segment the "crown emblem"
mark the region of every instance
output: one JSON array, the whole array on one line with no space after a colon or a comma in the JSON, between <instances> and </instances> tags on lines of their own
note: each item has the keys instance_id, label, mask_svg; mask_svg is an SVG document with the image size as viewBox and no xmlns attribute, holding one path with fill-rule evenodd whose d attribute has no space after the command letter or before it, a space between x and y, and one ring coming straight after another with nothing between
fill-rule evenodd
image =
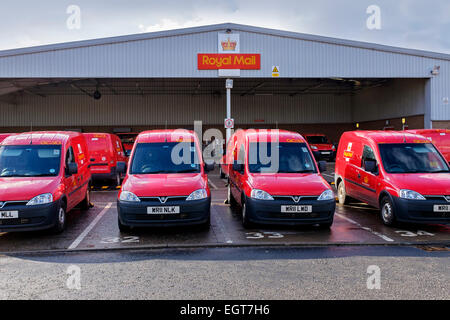
<instances>
[{"instance_id":1,"label":"crown emblem","mask_svg":"<svg viewBox=\"0 0 450 320\"><path fill-rule=\"evenodd\" d=\"M226 51L234 51L237 45L237 42L235 41L230 41L230 39L229 37L227 41L222 41L221 44L223 50Z\"/></svg>"}]
</instances>

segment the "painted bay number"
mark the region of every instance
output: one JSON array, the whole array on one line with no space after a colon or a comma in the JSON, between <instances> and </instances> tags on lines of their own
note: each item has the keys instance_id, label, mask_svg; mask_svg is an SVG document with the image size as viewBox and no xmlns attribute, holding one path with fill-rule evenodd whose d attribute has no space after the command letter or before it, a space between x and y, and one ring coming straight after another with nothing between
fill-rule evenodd
<instances>
[{"instance_id":1,"label":"painted bay number","mask_svg":"<svg viewBox=\"0 0 450 320\"><path fill-rule=\"evenodd\" d=\"M249 239L265 239L263 238L275 239L284 238L284 235L281 234L277 232L249 232L247 233L246 234L246 238Z\"/></svg>"},{"instance_id":2,"label":"painted bay number","mask_svg":"<svg viewBox=\"0 0 450 320\"><path fill-rule=\"evenodd\" d=\"M111 237L103 238L101 241L101 243L107 244L120 243L139 243L140 240L139 237L135 236L128 236L126 237Z\"/></svg>"},{"instance_id":3,"label":"painted bay number","mask_svg":"<svg viewBox=\"0 0 450 320\"><path fill-rule=\"evenodd\" d=\"M396 230L395 232L400 234L403 237L409 237L426 236L434 236L434 234L419 230L415 233L410 231L402 230Z\"/></svg>"}]
</instances>

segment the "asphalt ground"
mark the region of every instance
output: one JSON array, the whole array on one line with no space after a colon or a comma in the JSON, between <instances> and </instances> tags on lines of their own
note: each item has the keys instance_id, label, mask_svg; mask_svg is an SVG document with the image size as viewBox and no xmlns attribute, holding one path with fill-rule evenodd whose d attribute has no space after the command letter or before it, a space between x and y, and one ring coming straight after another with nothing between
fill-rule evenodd
<instances>
[{"instance_id":1,"label":"asphalt ground","mask_svg":"<svg viewBox=\"0 0 450 320\"><path fill-rule=\"evenodd\" d=\"M305 227L295 227L263 226L248 230L243 228L240 215L224 203L227 193L226 180L220 179L217 170L208 175L212 192L211 229L207 231L192 227L153 229L135 229L123 234L118 230L116 201L118 190L114 187L98 185L92 193L92 202L94 207L86 211L74 210L68 214L67 230L58 236L44 231L23 233L0 233L0 253L43 252L118 249L138 249L215 247L268 246L338 246L347 245L356 246L377 245L382 246L386 245L397 246L405 245L434 247L446 250L450 244L450 225L421 225L407 224L394 227L384 226L380 219L378 210L361 203L344 206L337 205L333 227L328 230L321 229L317 226ZM333 177L333 164L331 163L328 171L323 174L332 186Z\"/></svg>"}]
</instances>

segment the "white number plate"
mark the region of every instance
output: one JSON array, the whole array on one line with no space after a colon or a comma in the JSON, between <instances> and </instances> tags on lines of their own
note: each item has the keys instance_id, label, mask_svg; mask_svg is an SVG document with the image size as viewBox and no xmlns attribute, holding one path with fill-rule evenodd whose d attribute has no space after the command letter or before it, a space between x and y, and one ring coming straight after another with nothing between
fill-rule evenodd
<instances>
[{"instance_id":1,"label":"white number plate","mask_svg":"<svg viewBox=\"0 0 450 320\"><path fill-rule=\"evenodd\" d=\"M332 152L322 152L322 154L330 154Z\"/></svg>"},{"instance_id":2,"label":"white number plate","mask_svg":"<svg viewBox=\"0 0 450 320\"><path fill-rule=\"evenodd\" d=\"M18 218L18 211L0 211L0 219L13 219Z\"/></svg>"},{"instance_id":3,"label":"white number plate","mask_svg":"<svg viewBox=\"0 0 450 320\"><path fill-rule=\"evenodd\" d=\"M450 205L434 205L434 212L450 212Z\"/></svg>"},{"instance_id":4,"label":"white number plate","mask_svg":"<svg viewBox=\"0 0 450 320\"><path fill-rule=\"evenodd\" d=\"M284 213L311 213L312 211L312 206L304 206L289 205L285 206L281 206L281 212Z\"/></svg>"},{"instance_id":5,"label":"white number plate","mask_svg":"<svg viewBox=\"0 0 450 320\"><path fill-rule=\"evenodd\" d=\"M179 214L180 212L180 207L178 206L168 206L164 207L147 207L147 213L150 214Z\"/></svg>"}]
</instances>

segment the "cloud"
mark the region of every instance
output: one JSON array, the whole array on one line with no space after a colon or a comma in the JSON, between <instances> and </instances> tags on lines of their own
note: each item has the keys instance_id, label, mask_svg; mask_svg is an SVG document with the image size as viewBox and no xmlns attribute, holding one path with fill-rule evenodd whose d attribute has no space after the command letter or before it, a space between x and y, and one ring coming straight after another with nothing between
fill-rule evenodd
<instances>
[{"instance_id":1,"label":"cloud","mask_svg":"<svg viewBox=\"0 0 450 320\"><path fill-rule=\"evenodd\" d=\"M388 0L319 0L311 1L289 0L221 0L166 0L162 1L148 0L49 0L44 2L18 0L2 5L0 9L0 30L9 30L0 35L0 49L105 37L145 32L149 32L229 22L363 41L450 53L450 21L450 2L446 0L431 0L427 1L401 0L394 1ZM71 4L80 5L82 17L82 28L78 30L67 30L66 25L67 16L66 9ZM382 30L367 30L366 25L367 14L365 9L373 3L381 8Z\"/></svg>"}]
</instances>

